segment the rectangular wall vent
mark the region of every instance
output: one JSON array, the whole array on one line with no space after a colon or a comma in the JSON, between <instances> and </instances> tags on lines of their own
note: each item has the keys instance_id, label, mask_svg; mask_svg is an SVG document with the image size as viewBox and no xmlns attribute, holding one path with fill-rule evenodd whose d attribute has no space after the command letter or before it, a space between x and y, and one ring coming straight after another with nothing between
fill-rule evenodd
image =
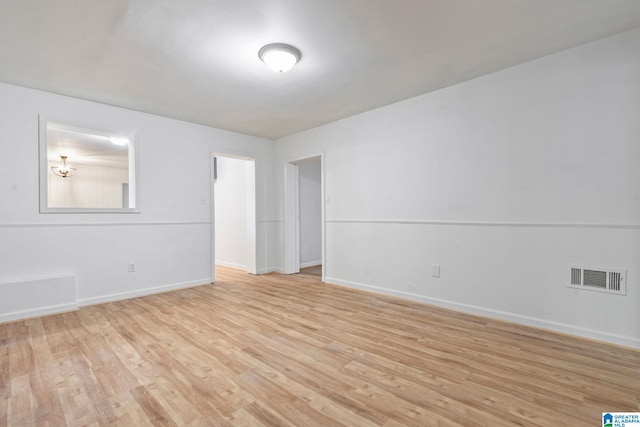
<instances>
[{"instance_id":1,"label":"rectangular wall vent","mask_svg":"<svg viewBox=\"0 0 640 427\"><path fill-rule=\"evenodd\" d=\"M622 282L622 274L619 272L611 272L610 270L609 275L609 289L613 291L620 291Z\"/></svg>"},{"instance_id":2,"label":"rectangular wall vent","mask_svg":"<svg viewBox=\"0 0 640 427\"><path fill-rule=\"evenodd\" d=\"M570 284L573 285L581 285L582 283L582 269L573 267L571 269L571 280Z\"/></svg>"},{"instance_id":3,"label":"rectangular wall vent","mask_svg":"<svg viewBox=\"0 0 640 427\"><path fill-rule=\"evenodd\" d=\"M570 280L568 286L573 288L577 288L617 294L626 295L626 270L607 268L602 268L578 266L570 266Z\"/></svg>"},{"instance_id":4,"label":"rectangular wall vent","mask_svg":"<svg viewBox=\"0 0 640 427\"><path fill-rule=\"evenodd\" d=\"M583 286L588 286L603 289L607 289L607 272L599 270L583 269Z\"/></svg>"}]
</instances>

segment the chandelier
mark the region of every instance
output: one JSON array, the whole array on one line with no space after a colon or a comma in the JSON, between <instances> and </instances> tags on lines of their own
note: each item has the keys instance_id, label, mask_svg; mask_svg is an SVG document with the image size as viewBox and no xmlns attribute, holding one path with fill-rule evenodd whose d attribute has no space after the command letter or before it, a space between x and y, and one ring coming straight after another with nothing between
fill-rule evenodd
<instances>
[{"instance_id":1,"label":"chandelier","mask_svg":"<svg viewBox=\"0 0 640 427\"><path fill-rule=\"evenodd\" d=\"M72 167L67 164L67 156L61 155L60 157L62 161L61 165L51 167L50 169L54 174L63 178L69 177L74 175L77 173L77 169Z\"/></svg>"}]
</instances>

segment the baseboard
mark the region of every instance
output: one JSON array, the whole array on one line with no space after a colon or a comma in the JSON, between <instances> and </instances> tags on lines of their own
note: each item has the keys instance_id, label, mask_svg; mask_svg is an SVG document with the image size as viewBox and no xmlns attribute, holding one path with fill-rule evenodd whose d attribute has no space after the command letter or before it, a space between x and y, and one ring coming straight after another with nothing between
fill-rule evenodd
<instances>
[{"instance_id":1,"label":"baseboard","mask_svg":"<svg viewBox=\"0 0 640 427\"><path fill-rule=\"evenodd\" d=\"M322 260L319 260L315 261L305 262L300 264L300 268L304 268L313 267L317 266L322 265Z\"/></svg>"},{"instance_id":2,"label":"baseboard","mask_svg":"<svg viewBox=\"0 0 640 427\"><path fill-rule=\"evenodd\" d=\"M212 279L210 277L197 280L172 284L156 287L141 289L133 291L112 294L78 300L78 306L86 306L129 299L138 297L145 296L198 286L211 283Z\"/></svg>"},{"instance_id":3,"label":"baseboard","mask_svg":"<svg viewBox=\"0 0 640 427\"><path fill-rule=\"evenodd\" d=\"M0 314L0 323L3 323L20 320L62 313L76 310L83 306L93 305L110 302L167 292L201 285L211 283L211 277L198 280L179 283L162 286L100 296L91 298L79 299L74 302L33 308L4 313Z\"/></svg>"},{"instance_id":4,"label":"baseboard","mask_svg":"<svg viewBox=\"0 0 640 427\"><path fill-rule=\"evenodd\" d=\"M215 264L218 265L243 270L247 270L247 266L245 265L230 262L217 260L216 259Z\"/></svg>"},{"instance_id":5,"label":"baseboard","mask_svg":"<svg viewBox=\"0 0 640 427\"><path fill-rule=\"evenodd\" d=\"M284 270L283 268L275 267L269 267L261 269L258 270L258 274L262 274L277 273L284 274Z\"/></svg>"},{"instance_id":6,"label":"baseboard","mask_svg":"<svg viewBox=\"0 0 640 427\"><path fill-rule=\"evenodd\" d=\"M284 272L284 268L278 267L269 267L261 269L258 270L258 274L262 274L275 273L285 274ZM313 261L315 262L302 263L300 264L300 268L306 268L315 266L322 265L322 261Z\"/></svg>"},{"instance_id":7,"label":"baseboard","mask_svg":"<svg viewBox=\"0 0 640 427\"><path fill-rule=\"evenodd\" d=\"M421 295L353 282L330 277L325 277L325 283L353 288L402 298L410 300L422 302L436 306L470 314L486 317L553 331L637 349L640 349L640 338L619 335L566 324L492 309L434 298L426 297Z\"/></svg>"},{"instance_id":8,"label":"baseboard","mask_svg":"<svg viewBox=\"0 0 640 427\"><path fill-rule=\"evenodd\" d=\"M68 312L77 310L80 307L74 303L62 304L43 307L39 307L35 309L24 310L0 314L0 323L5 323L14 321L40 317Z\"/></svg>"},{"instance_id":9,"label":"baseboard","mask_svg":"<svg viewBox=\"0 0 640 427\"><path fill-rule=\"evenodd\" d=\"M284 274L284 270L283 268L275 267L264 267L266 268L261 268L257 270L257 275L265 274L274 273L274 272ZM221 262L216 262L216 265L224 266L225 267L237 269L241 270L246 271L246 267L244 266L239 266L234 264Z\"/></svg>"}]
</instances>

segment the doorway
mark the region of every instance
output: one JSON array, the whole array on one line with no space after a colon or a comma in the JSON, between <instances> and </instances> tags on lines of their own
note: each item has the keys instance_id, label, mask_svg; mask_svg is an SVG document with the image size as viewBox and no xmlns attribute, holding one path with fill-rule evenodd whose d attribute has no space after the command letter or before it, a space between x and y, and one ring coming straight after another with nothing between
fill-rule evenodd
<instances>
[{"instance_id":1,"label":"doorway","mask_svg":"<svg viewBox=\"0 0 640 427\"><path fill-rule=\"evenodd\" d=\"M255 164L254 158L228 154L213 153L212 162L212 277L215 282L215 265L220 265L243 270L251 274L257 274L256 225Z\"/></svg>"},{"instance_id":2,"label":"doorway","mask_svg":"<svg viewBox=\"0 0 640 427\"><path fill-rule=\"evenodd\" d=\"M299 273L301 269L307 269L305 273L312 274L319 271L323 282L326 269L325 261L324 202L323 155L315 155L288 162L285 167L285 274L294 274Z\"/></svg>"}]
</instances>

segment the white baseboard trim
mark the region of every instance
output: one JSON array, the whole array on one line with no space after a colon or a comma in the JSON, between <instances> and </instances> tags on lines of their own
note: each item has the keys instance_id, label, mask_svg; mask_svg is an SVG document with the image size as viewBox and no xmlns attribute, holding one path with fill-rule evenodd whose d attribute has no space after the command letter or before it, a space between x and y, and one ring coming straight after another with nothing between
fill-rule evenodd
<instances>
[{"instance_id":1,"label":"white baseboard trim","mask_svg":"<svg viewBox=\"0 0 640 427\"><path fill-rule=\"evenodd\" d=\"M80 299L77 301L79 306L86 306L129 299L156 294L163 293L175 290L193 287L212 283L212 279L210 277L197 280L172 284L156 287L141 289L133 291L112 294L95 297Z\"/></svg>"},{"instance_id":2,"label":"white baseboard trim","mask_svg":"<svg viewBox=\"0 0 640 427\"><path fill-rule=\"evenodd\" d=\"M43 307L39 307L35 309L24 310L0 314L0 323L5 323L14 321L40 317L56 314L78 310L79 306L74 303L69 303Z\"/></svg>"},{"instance_id":3,"label":"white baseboard trim","mask_svg":"<svg viewBox=\"0 0 640 427\"><path fill-rule=\"evenodd\" d=\"M247 266L245 265L230 262L218 260L216 260L215 263L217 265L243 270L247 271Z\"/></svg>"},{"instance_id":4,"label":"white baseboard trim","mask_svg":"<svg viewBox=\"0 0 640 427\"><path fill-rule=\"evenodd\" d=\"M285 274L284 272L284 268L278 267L269 267L261 269L258 270L258 274L263 274L276 273ZM304 268L311 267L319 265L323 265L321 261L312 261L314 262L302 263L301 262L300 268Z\"/></svg>"},{"instance_id":5,"label":"white baseboard trim","mask_svg":"<svg viewBox=\"0 0 640 427\"><path fill-rule=\"evenodd\" d=\"M277 273L284 274L284 270L283 268L275 267L268 267L266 268L260 269L258 270L258 274L267 274L275 272Z\"/></svg>"},{"instance_id":6,"label":"white baseboard trim","mask_svg":"<svg viewBox=\"0 0 640 427\"><path fill-rule=\"evenodd\" d=\"M410 300L422 302L436 306L470 314L491 318L572 335L632 348L640 349L640 338L614 334L566 324L487 308L440 299L427 297L417 294L353 282L330 277L325 277L325 283L359 289L376 293L394 296Z\"/></svg>"},{"instance_id":7,"label":"white baseboard trim","mask_svg":"<svg viewBox=\"0 0 640 427\"><path fill-rule=\"evenodd\" d=\"M317 266L322 265L322 260L319 260L315 261L305 262L300 264L300 268L305 268Z\"/></svg>"},{"instance_id":8,"label":"white baseboard trim","mask_svg":"<svg viewBox=\"0 0 640 427\"><path fill-rule=\"evenodd\" d=\"M257 270L257 275L265 274L274 273L274 272L284 274L284 270L283 268L275 267L264 267L266 268L261 268ZM229 263L220 262L216 262L216 265L237 269L241 270L246 271L246 267L244 266L239 266Z\"/></svg>"}]
</instances>

